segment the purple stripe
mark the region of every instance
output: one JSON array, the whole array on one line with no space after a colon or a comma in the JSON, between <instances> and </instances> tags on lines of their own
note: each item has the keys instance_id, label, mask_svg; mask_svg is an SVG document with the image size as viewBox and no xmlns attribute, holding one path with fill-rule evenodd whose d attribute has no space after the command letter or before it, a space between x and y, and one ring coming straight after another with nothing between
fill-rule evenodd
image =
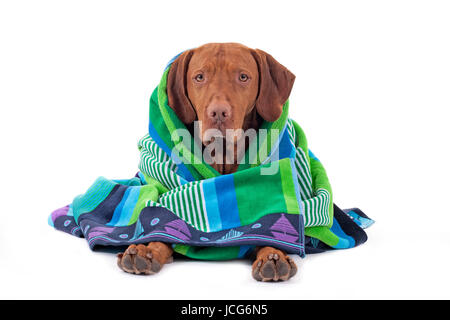
<instances>
[{"instance_id":1,"label":"purple stripe","mask_svg":"<svg viewBox=\"0 0 450 320\"><path fill-rule=\"evenodd\" d=\"M56 219L62 216L68 215L67 214L69 210L69 205L66 206L61 208L60 208L52 212L51 217L52 217L52 221L55 222Z\"/></svg>"},{"instance_id":2,"label":"purple stripe","mask_svg":"<svg viewBox=\"0 0 450 320\"><path fill-rule=\"evenodd\" d=\"M95 227L91 229L91 232L95 231L99 232L108 233L112 232L115 228L107 227Z\"/></svg>"}]
</instances>

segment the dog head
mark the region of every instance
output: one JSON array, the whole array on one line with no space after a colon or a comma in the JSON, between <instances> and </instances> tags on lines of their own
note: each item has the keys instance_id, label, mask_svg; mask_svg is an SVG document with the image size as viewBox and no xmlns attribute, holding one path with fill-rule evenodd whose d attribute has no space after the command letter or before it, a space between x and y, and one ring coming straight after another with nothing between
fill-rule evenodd
<instances>
[{"instance_id":1,"label":"dog head","mask_svg":"<svg viewBox=\"0 0 450 320\"><path fill-rule=\"evenodd\" d=\"M180 119L187 125L192 124L195 120L199 121L202 143L207 144L211 137L204 134L209 129L215 129L221 132L224 137L226 129L246 129L246 121L253 116L255 112L264 120L272 122L280 117L283 105L289 97L295 78L291 72L279 63L270 55L261 50L249 48L243 45L235 43L211 43L182 53L172 64L168 77L167 85L168 103Z\"/></svg>"}]
</instances>

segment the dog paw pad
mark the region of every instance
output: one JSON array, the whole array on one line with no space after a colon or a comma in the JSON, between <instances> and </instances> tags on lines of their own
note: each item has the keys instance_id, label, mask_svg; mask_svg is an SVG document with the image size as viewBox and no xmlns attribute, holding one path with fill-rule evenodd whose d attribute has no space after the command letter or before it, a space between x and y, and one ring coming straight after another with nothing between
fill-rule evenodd
<instances>
[{"instance_id":1,"label":"dog paw pad","mask_svg":"<svg viewBox=\"0 0 450 320\"><path fill-rule=\"evenodd\" d=\"M266 247L262 251L258 252L257 258L253 264L252 271L252 275L255 280L260 281L266 282L271 281L285 281L289 279L295 275L297 271L297 267L293 260L288 256L281 251L273 248Z\"/></svg>"}]
</instances>

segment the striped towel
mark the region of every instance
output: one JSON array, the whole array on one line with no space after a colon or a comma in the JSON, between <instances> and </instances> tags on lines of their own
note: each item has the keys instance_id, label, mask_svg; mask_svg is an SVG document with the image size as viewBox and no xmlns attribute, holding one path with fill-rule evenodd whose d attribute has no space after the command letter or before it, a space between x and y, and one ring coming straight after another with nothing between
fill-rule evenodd
<instances>
[{"instance_id":1,"label":"striped towel","mask_svg":"<svg viewBox=\"0 0 450 320\"><path fill-rule=\"evenodd\" d=\"M281 117L274 122L264 122L261 127L264 131L253 140L235 174L221 175L195 152L196 144L192 136L179 136L180 130L188 131L167 103L166 83L169 65L150 99L150 112L149 131L138 143L140 154L139 172L132 179L112 180L101 177L83 194L75 198L71 204L53 212L48 223L58 229L86 239L92 249L98 246L118 246L155 241L171 242L175 251L190 257L200 259L220 260L244 257L256 246L270 246L303 256L307 253L321 252L325 250L349 248L365 242L367 237L362 228L374 223L358 209L341 210L333 204L331 187L322 164L308 148L305 134L298 124L288 117L289 101L285 103Z\"/></svg>"}]
</instances>

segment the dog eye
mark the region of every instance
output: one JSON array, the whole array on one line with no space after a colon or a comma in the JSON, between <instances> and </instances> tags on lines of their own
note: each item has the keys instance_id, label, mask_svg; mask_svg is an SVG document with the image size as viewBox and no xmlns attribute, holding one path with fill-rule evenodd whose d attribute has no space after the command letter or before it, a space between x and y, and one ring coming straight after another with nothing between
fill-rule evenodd
<instances>
[{"instance_id":1,"label":"dog eye","mask_svg":"<svg viewBox=\"0 0 450 320\"><path fill-rule=\"evenodd\" d=\"M246 82L249 78L247 74L241 73L239 77L239 80L242 82Z\"/></svg>"},{"instance_id":2,"label":"dog eye","mask_svg":"<svg viewBox=\"0 0 450 320\"><path fill-rule=\"evenodd\" d=\"M197 74L194 79L198 82L201 82L205 79L204 78L203 74Z\"/></svg>"}]
</instances>

